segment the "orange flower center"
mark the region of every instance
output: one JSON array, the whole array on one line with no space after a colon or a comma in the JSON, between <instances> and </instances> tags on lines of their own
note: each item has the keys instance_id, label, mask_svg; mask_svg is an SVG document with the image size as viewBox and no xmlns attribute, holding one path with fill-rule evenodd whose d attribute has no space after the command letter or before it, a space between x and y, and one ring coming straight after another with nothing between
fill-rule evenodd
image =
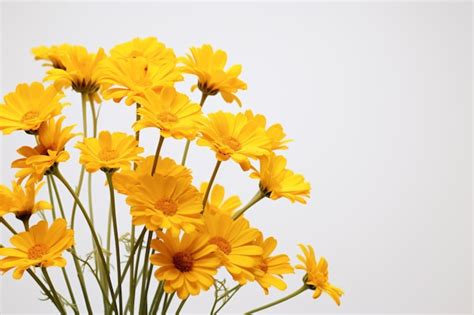
<instances>
[{"instance_id":1,"label":"orange flower center","mask_svg":"<svg viewBox=\"0 0 474 315\"><path fill-rule=\"evenodd\" d=\"M209 241L210 244L214 244L218 246L218 247L224 254L228 255L231 253L232 247L230 243L225 239L221 237L217 236L212 238Z\"/></svg>"},{"instance_id":2,"label":"orange flower center","mask_svg":"<svg viewBox=\"0 0 474 315\"><path fill-rule=\"evenodd\" d=\"M48 246L43 244L36 244L28 250L28 258L33 260L42 258L43 256L47 254L48 250Z\"/></svg>"},{"instance_id":3,"label":"orange flower center","mask_svg":"<svg viewBox=\"0 0 474 315\"><path fill-rule=\"evenodd\" d=\"M259 269L266 273L268 270L268 265L264 262L262 262L258 267Z\"/></svg>"},{"instance_id":4,"label":"orange flower center","mask_svg":"<svg viewBox=\"0 0 474 315\"><path fill-rule=\"evenodd\" d=\"M155 204L155 208L158 210L162 211L166 216L170 216L174 215L177 211L177 206L175 202L168 200L158 200Z\"/></svg>"},{"instance_id":5,"label":"orange flower center","mask_svg":"<svg viewBox=\"0 0 474 315\"><path fill-rule=\"evenodd\" d=\"M184 252L177 252L173 257L173 263L176 268L177 269L182 272L188 272L192 270L193 265L194 261L193 257L190 253Z\"/></svg>"},{"instance_id":6,"label":"orange flower center","mask_svg":"<svg viewBox=\"0 0 474 315\"><path fill-rule=\"evenodd\" d=\"M320 271L316 271L309 274L309 277L311 281L319 285L321 285L327 282L328 280L327 274L324 273Z\"/></svg>"},{"instance_id":7,"label":"orange flower center","mask_svg":"<svg viewBox=\"0 0 474 315\"><path fill-rule=\"evenodd\" d=\"M239 141L236 139L232 137L228 137L223 140L224 144L231 148L232 150L237 151L241 149L241 145Z\"/></svg>"},{"instance_id":8,"label":"orange flower center","mask_svg":"<svg viewBox=\"0 0 474 315\"><path fill-rule=\"evenodd\" d=\"M39 112L37 111L28 111L28 112L24 114L22 118L22 122L25 122L33 120L39 117Z\"/></svg>"},{"instance_id":9,"label":"orange flower center","mask_svg":"<svg viewBox=\"0 0 474 315\"><path fill-rule=\"evenodd\" d=\"M99 153L99 158L103 161L110 161L117 158L118 154L116 150L113 149L109 150L104 150L102 149Z\"/></svg>"},{"instance_id":10,"label":"orange flower center","mask_svg":"<svg viewBox=\"0 0 474 315\"><path fill-rule=\"evenodd\" d=\"M163 122L176 122L178 120L176 116L176 115L173 114L168 112L161 112L163 113L159 113L157 116L158 119Z\"/></svg>"}]
</instances>

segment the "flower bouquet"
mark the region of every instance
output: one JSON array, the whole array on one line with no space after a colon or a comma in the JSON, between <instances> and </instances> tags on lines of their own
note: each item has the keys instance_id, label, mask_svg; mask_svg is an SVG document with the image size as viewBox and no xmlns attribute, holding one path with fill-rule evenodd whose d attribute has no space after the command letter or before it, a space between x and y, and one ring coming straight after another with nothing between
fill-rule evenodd
<instances>
[{"instance_id":1,"label":"flower bouquet","mask_svg":"<svg viewBox=\"0 0 474 315\"><path fill-rule=\"evenodd\" d=\"M10 246L0 247L0 272L12 271L13 279L22 279L25 273L35 281L44 296L60 313L101 312L108 314L180 313L188 300L209 289L214 289L214 302L208 306L210 314L217 314L249 282L256 281L267 295L272 287L281 290L288 289L282 276L294 273L294 268L302 270L302 286L283 298L265 306L248 305L250 314L269 308L309 290L316 299L325 291L338 305L343 291L328 282L328 263L322 256L318 260L311 246L300 245L303 255L299 255L300 264L293 267L287 255L274 253L278 243L275 238L265 236L244 217L258 201L284 199L305 204L310 192L310 186L303 177L286 168L286 158L276 153L287 148L288 140L280 124L268 125L265 116L248 110L236 114L220 111L203 114L206 99L219 95L227 103L242 105L236 94L248 86L240 79L241 65L234 65L226 69L227 54L208 45L192 48L185 57L176 57L175 52L153 37L143 39L137 38L114 47L107 56L103 49L91 54L84 47L65 44L57 46L33 48L35 59L45 61L47 70L43 81L50 85L37 82L18 84L15 91L6 94L0 108L0 129L5 135L23 130L33 145L18 148L19 158L11 163L18 170L10 186L0 186L0 223L11 233ZM243 206L238 196L225 197L225 189L215 181L222 163L236 163L255 180L256 195ZM124 104L136 112L136 120L130 122L130 134L99 129L99 114L102 103L107 100ZM106 236L94 223L91 177L96 172L102 174L110 203ZM189 150L193 150L194 143L214 152L216 160L207 182L198 183L186 165ZM67 124L63 111L65 94L69 89L81 95L83 132L78 133L75 126ZM73 179L61 171L61 165L71 159L66 147L73 142L80 153L80 176ZM175 88L175 83L183 80L185 74L198 79L192 90L199 89L200 101L196 103ZM147 127L157 131L155 155L143 156L144 149L140 145L140 132ZM162 147L172 139L182 140L184 150L180 162L162 155ZM74 236L78 231L89 234L91 241L91 252L87 256L76 247ZM116 194L124 194L130 215L117 211ZM46 182L50 201L38 201L37 195ZM92 298L102 299L103 310L93 310ZM128 226L119 226L117 216L131 218ZM78 216L85 220L88 229L76 229ZM53 271L60 273L62 284L55 283L50 275ZM91 296L87 289L94 286L100 290L100 297ZM229 279L219 279L216 274L220 268L229 274ZM73 207L66 207L66 197ZM69 194L60 193L64 188Z\"/></svg>"}]
</instances>

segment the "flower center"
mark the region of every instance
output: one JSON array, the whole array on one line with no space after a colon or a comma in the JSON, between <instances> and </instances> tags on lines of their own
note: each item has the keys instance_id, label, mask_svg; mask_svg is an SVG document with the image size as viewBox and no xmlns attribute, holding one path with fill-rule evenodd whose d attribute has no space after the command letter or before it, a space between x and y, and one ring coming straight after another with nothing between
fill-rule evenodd
<instances>
[{"instance_id":1,"label":"flower center","mask_svg":"<svg viewBox=\"0 0 474 315\"><path fill-rule=\"evenodd\" d=\"M316 271L310 275L311 280L319 285L322 284L326 283L328 280L327 274L324 273L319 271Z\"/></svg>"},{"instance_id":2,"label":"flower center","mask_svg":"<svg viewBox=\"0 0 474 315\"><path fill-rule=\"evenodd\" d=\"M232 137L228 137L224 139L223 143L232 149L232 150L237 151L241 149L241 145L239 141Z\"/></svg>"},{"instance_id":3,"label":"flower center","mask_svg":"<svg viewBox=\"0 0 474 315\"><path fill-rule=\"evenodd\" d=\"M103 161L110 161L117 158L118 155L117 151L112 149L113 150L101 150L99 153L99 158Z\"/></svg>"},{"instance_id":4,"label":"flower center","mask_svg":"<svg viewBox=\"0 0 474 315\"><path fill-rule=\"evenodd\" d=\"M176 115L173 114L168 112L162 112L163 113L159 113L157 116L158 119L163 122L171 122L173 123L177 121L178 120L176 116Z\"/></svg>"},{"instance_id":5,"label":"flower center","mask_svg":"<svg viewBox=\"0 0 474 315\"><path fill-rule=\"evenodd\" d=\"M191 271L193 266L194 260L191 254L186 252L177 252L173 257L173 263L176 268L177 269L182 272L187 272Z\"/></svg>"},{"instance_id":6,"label":"flower center","mask_svg":"<svg viewBox=\"0 0 474 315\"><path fill-rule=\"evenodd\" d=\"M268 265L264 262L262 262L258 267L259 269L266 273L268 270Z\"/></svg>"},{"instance_id":7,"label":"flower center","mask_svg":"<svg viewBox=\"0 0 474 315\"><path fill-rule=\"evenodd\" d=\"M229 255L231 252L232 248L230 243L225 239L217 236L210 239L209 242L210 244L214 244L218 246L218 247L224 254Z\"/></svg>"},{"instance_id":8,"label":"flower center","mask_svg":"<svg viewBox=\"0 0 474 315\"><path fill-rule=\"evenodd\" d=\"M22 122L27 122L38 118L39 116L39 112L37 111L28 111L28 112L24 114L22 118Z\"/></svg>"},{"instance_id":9,"label":"flower center","mask_svg":"<svg viewBox=\"0 0 474 315\"><path fill-rule=\"evenodd\" d=\"M47 254L48 250L48 249L47 245L41 244L36 244L28 250L28 258L33 260L42 258L43 256Z\"/></svg>"},{"instance_id":10,"label":"flower center","mask_svg":"<svg viewBox=\"0 0 474 315\"><path fill-rule=\"evenodd\" d=\"M166 216L170 216L174 215L177 211L177 206L175 202L168 200L158 200L155 204L155 208L158 210L162 211Z\"/></svg>"}]
</instances>

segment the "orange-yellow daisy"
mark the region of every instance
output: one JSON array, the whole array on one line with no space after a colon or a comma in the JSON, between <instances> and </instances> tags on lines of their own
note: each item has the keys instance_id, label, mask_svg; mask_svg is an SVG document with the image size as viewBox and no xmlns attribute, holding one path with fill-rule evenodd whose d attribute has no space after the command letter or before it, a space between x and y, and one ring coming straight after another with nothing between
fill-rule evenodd
<instances>
[{"instance_id":1,"label":"orange-yellow daisy","mask_svg":"<svg viewBox=\"0 0 474 315\"><path fill-rule=\"evenodd\" d=\"M225 161L231 159L240 164L244 170L248 170L250 166L249 158L255 159L266 155L270 153L270 140L261 126L254 120L249 120L246 115L241 113L235 114L219 111L218 112L209 114L207 118L203 119L199 130L200 134L197 144L203 146L209 146L216 154L216 158L221 161Z\"/></svg>"},{"instance_id":2,"label":"orange-yellow daisy","mask_svg":"<svg viewBox=\"0 0 474 315\"><path fill-rule=\"evenodd\" d=\"M214 282L214 277L220 264L220 260L215 253L216 246L208 243L208 238L197 232L189 234L185 233L181 239L170 232L164 233L158 230L157 235L159 238L152 240L151 246L157 253L150 256L150 262L159 267L155 272L155 276L158 280L165 281L164 286L164 291L168 293L177 292L179 299L185 299L190 295L198 295L201 290L207 291Z\"/></svg>"},{"instance_id":3,"label":"orange-yellow daisy","mask_svg":"<svg viewBox=\"0 0 474 315\"><path fill-rule=\"evenodd\" d=\"M240 198L235 195L231 196L224 200L225 190L223 186L218 184L214 184L205 208L203 212L212 214L221 213L229 215L232 215L237 208L242 205ZM204 195L207 189L208 183L203 181L200 188L200 192Z\"/></svg>"},{"instance_id":4,"label":"orange-yellow daisy","mask_svg":"<svg viewBox=\"0 0 474 315\"><path fill-rule=\"evenodd\" d=\"M114 174L113 178L114 188L120 193L128 195L132 189L140 184L142 176L149 175L151 174L152 167L154 160L154 155L145 158L137 162L137 168L134 170L122 170ZM155 174L159 174L165 177L169 176L179 178L183 178L191 184L192 179L191 170L184 166L177 164L172 158L163 158L159 157Z\"/></svg>"},{"instance_id":5,"label":"orange-yellow daisy","mask_svg":"<svg viewBox=\"0 0 474 315\"><path fill-rule=\"evenodd\" d=\"M16 182L12 182L12 187L11 191L7 186L0 185L0 216L10 213L13 213L19 220L28 220L31 215L37 211L51 209L51 203L44 201L36 201L36 197L44 183L26 185L24 188Z\"/></svg>"},{"instance_id":6,"label":"orange-yellow daisy","mask_svg":"<svg viewBox=\"0 0 474 315\"><path fill-rule=\"evenodd\" d=\"M204 45L201 47L193 47L189 50L192 52L185 57L179 59L183 63L182 72L192 74L198 76L198 83L192 87L193 91L197 86L205 95L216 95L218 92L227 103L231 103L235 100L241 107L241 100L235 95L238 90L247 90L247 84L238 78L241 72L241 65L233 65L227 70L224 69L227 62L227 54L221 50L214 51L210 45Z\"/></svg>"},{"instance_id":7,"label":"orange-yellow daisy","mask_svg":"<svg viewBox=\"0 0 474 315\"><path fill-rule=\"evenodd\" d=\"M155 231L159 229L169 229L174 235L178 235L181 229L188 233L193 232L197 226L202 224L201 214L202 206L201 195L195 187L191 185L187 178L174 177L155 174L155 176L147 175L140 177L140 184L132 189L126 200L127 204L131 206L132 223L135 225L145 225L148 230Z\"/></svg>"},{"instance_id":8,"label":"orange-yellow daisy","mask_svg":"<svg viewBox=\"0 0 474 315\"><path fill-rule=\"evenodd\" d=\"M291 140L284 138L287 136L284 132L283 127L279 124L274 124L266 128L267 122L265 116L260 114L255 114L250 110L246 110L245 114L249 120L255 120L258 124L260 126L265 130L267 135L271 140L270 148L273 152L275 150L288 149L287 144Z\"/></svg>"},{"instance_id":9,"label":"orange-yellow daisy","mask_svg":"<svg viewBox=\"0 0 474 315\"><path fill-rule=\"evenodd\" d=\"M58 163L67 161L69 158L69 153L65 150L65 146L70 139L77 135L71 132L75 125L64 127L62 125L65 118L64 116L56 120L52 119L43 123L38 131L38 143L36 147L23 146L16 151L24 157L16 160L12 163L12 167L21 169L16 174L20 183L28 176L28 183L35 182L41 180L44 174L54 165Z\"/></svg>"},{"instance_id":10,"label":"orange-yellow daisy","mask_svg":"<svg viewBox=\"0 0 474 315\"><path fill-rule=\"evenodd\" d=\"M321 257L319 261L316 259L313 247L310 244L306 247L300 244L299 246L303 252L304 256L300 255L296 256L303 263L295 266L296 269L300 269L306 271L305 282L306 286L314 290L313 297L315 299L321 295L323 291L330 295L333 300L340 306L340 298L344 293L342 290L329 283L328 272L328 264L325 258Z\"/></svg>"},{"instance_id":11,"label":"orange-yellow daisy","mask_svg":"<svg viewBox=\"0 0 474 315\"><path fill-rule=\"evenodd\" d=\"M262 262L261 256L263 252L262 248L254 244L260 232L256 229L250 227L249 223L245 218L241 217L234 221L229 215L219 213L214 215L208 214L204 214L204 225L200 233L209 236L209 243L217 245L218 249L217 253L221 259L222 264L237 282L243 285L249 281L255 280L254 268Z\"/></svg>"},{"instance_id":12,"label":"orange-yellow daisy","mask_svg":"<svg viewBox=\"0 0 474 315\"><path fill-rule=\"evenodd\" d=\"M9 134L14 131L19 130L23 130L29 133L35 134L40 127L42 123L60 114L65 104L60 102L65 95L53 86L44 87L42 83L34 82L30 84L22 83L17 86L15 91L7 94L4 98L4 104L0 104L0 130L5 134Z\"/></svg>"},{"instance_id":13,"label":"orange-yellow daisy","mask_svg":"<svg viewBox=\"0 0 474 315\"><path fill-rule=\"evenodd\" d=\"M48 66L59 69L66 69L64 65L62 60L63 56L67 54L68 51L72 46L68 44L63 44L59 45L54 45L49 47L45 46L40 46L36 47L31 50L36 60L42 60L50 62L42 65L44 66Z\"/></svg>"},{"instance_id":14,"label":"orange-yellow daisy","mask_svg":"<svg viewBox=\"0 0 474 315\"><path fill-rule=\"evenodd\" d=\"M121 132L110 133L109 131L101 131L98 138L86 138L81 142L77 142L76 147L81 151L80 158L80 163L84 165L87 171L92 173L97 171L100 169L106 171L115 171L119 169L130 169L131 162L140 160L139 154L143 152L143 148L138 146L136 139L132 136Z\"/></svg>"},{"instance_id":15,"label":"orange-yellow daisy","mask_svg":"<svg viewBox=\"0 0 474 315\"><path fill-rule=\"evenodd\" d=\"M133 125L135 132L150 127L158 128L161 132L161 136L166 137L171 137L179 139L184 138L191 139L195 137L197 130L197 123L202 117L201 108L198 104L191 102L187 96L178 92L172 87L164 87L161 91L157 92L150 90L144 91L144 96L135 98L140 105L138 112L141 118Z\"/></svg>"},{"instance_id":16,"label":"orange-yellow daisy","mask_svg":"<svg viewBox=\"0 0 474 315\"><path fill-rule=\"evenodd\" d=\"M286 283L282 279L282 275L287 274L294 273L293 267L290 265L288 256L284 254L274 255L276 256L270 256L276 248L277 242L275 238L271 237L264 239L262 234L260 234L255 243L255 244L263 248L262 261L256 268L259 272L255 272L256 280L263 289L266 295L269 293L269 288L272 286L284 291L287 287Z\"/></svg>"},{"instance_id":17,"label":"orange-yellow daisy","mask_svg":"<svg viewBox=\"0 0 474 315\"><path fill-rule=\"evenodd\" d=\"M311 186L302 175L296 174L292 171L286 168L286 159L282 156L278 156L272 153L270 155L260 158L260 169L258 172L254 167L254 172L249 176L260 180L260 190L266 196L274 200L283 197L288 199L292 202L297 201L304 204L307 202L305 198L309 198Z\"/></svg>"},{"instance_id":18,"label":"orange-yellow daisy","mask_svg":"<svg viewBox=\"0 0 474 315\"><path fill-rule=\"evenodd\" d=\"M66 228L66 221L63 219L56 219L49 228L47 221L42 221L31 227L28 231L20 233L11 237L10 241L14 248L0 248L0 256L5 256L0 262L0 270L7 271L14 268L13 279L21 279L23 275L24 271L32 267L51 267L53 266L62 267L66 266L66 259L62 258L62 253L74 244L74 231Z\"/></svg>"}]
</instances>

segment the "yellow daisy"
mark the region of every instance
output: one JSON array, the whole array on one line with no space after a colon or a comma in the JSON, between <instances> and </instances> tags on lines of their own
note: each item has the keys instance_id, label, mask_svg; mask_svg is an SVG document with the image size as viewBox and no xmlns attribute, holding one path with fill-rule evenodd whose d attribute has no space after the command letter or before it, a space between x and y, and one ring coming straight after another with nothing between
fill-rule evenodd
<instances>
[{"instance_id":1,"label":"yellow daisy","mask_svg":"<svg viewBox=\"0 0 474 315\"><path fill-rule=\"evenodd\" d=\"M260 114L255 114L250 110L246 110L245 114L249 120L255 120L259 126L261 126L265 131L267 135L271 141L270 148L273 152L275 150L288 149L286 144L292 140L285 139L286 135L284 132L283 127L279 124L274 124L267 128L266 127L267 124L265 116Z\"/></svg>"},{"instance_id":2,"label":"yellow daisy","mask_svg":"<svg viewBox=\"0 0 474 315\"><path fill-rule=\"evenodd\" d=\"M198 76L198 83L192 87L192 91L197 87L201 90L203 94L210 95L216 95L218 92L227 103L231 103L235 100L241 107L241 100L234 94L239 90L247 90L247 84L238 78L241 72L241 65L233 65L227 70L224 69L227 61L227 54L221 50L214 51L210 45L204 45L201 47L193 47L189 50L192 52L185 57L179 59L184 65L181 70L185 73L192 74Z\"/></svg>"},{"instance_id":3,"label":"yellow daisy","mask_svg":"<svg viewBox=\"0 0 474 315\"><path fill-rule=\"evenodd\" d=\"M22 130L35 135L42 123L61 113L65 104L60 102L64 95L63 93L57 90L54 86L44 87L42 83L34 82L30 84L22 83L17 86L15 91L7 94L4 98L4 104L0 104L0 130L5 134L9 134L14 131L18 130Z\"/></svg>"},{"instance_id":4,"label":"yellow daisy","mask_svg":"<svg viewBox=\"0 0 474 315\"><path fill-rule=\"evenodd\" d=\"M136 97L135 100L141 105L138 111L140 118L133 126L135 131L138 131L148 127L153 127L161 130L161 136L166 137L173 137L178 139L183 138L191 139L195 137L197 129L197 121L202 119L201 107L197 104L191 102L187 96L178 92L172 87L164 87L159 93L152 90L148 90L144 92L144 97Z\"/></svg>"},{"instance_id":5,"label":"yellow daisy","mask_svg":"<svg viewBox=\"0 0 474 315\"><path fill-rule=\"evenodd\" d=\"M260 171L257 171L254 167L254 172L249 176L260 180L260 191L268 197L275 200L283 197L288 199L292 202L298 201L299 202L305 204L306 202L305 198L309 198L310 192L310 184L306 182L303 176L299 174L295 174L293 171L286 169L286 159L282 156L278 156L273 153L268 156L262 157L260 160Z\"/></svg>"},{"instance_id":6,"label":"yellow daisy","mask_svg":"<svg viewBox=\"0 0 474 315\"><path fill-rule=\"evenodd\" d=\"M179 70L177 69L175 61L157 63L150 63L144 58L121 59L119 58L110 58L101 65L101 81L104 83L102 91L102 96L106 99L112 99L116 102L120 102L124 97L126 105L131 105L137 102L136 96L144 96L144 92L149 89L158 91L165 87L173 87L176 81L181 81L183 78Z\"/></svg>"},{"instance_id":7,"label":"yellow daisy","mask_svg":"<svg viewBox=\"0 0 474 315\"><path fill-rule=\"evenodd\" d=\"M47 221L41 221L37 224L31 227L28 231L20 233L11 237L10 241L14 248L0 248L0 256L5 256L0 262L0 268L5 272L15 267L13 274L13 279L21 279L25 270L31 267L51 267L53 266L62 267L66 266L66 259L62 258L62 253L74 244L74 231L66 228L66 221L63 219L56 219L49 228Z\"/></svg>"},{"instance_id":8,"label":"yellow daisy","mask_svg":"<svg viewBox=\"0 0 474 315\"><path fill-rule=\"evenodd\" d=\"M262 261L256 268L260 273L256 273L256 280L263 289L266 294L270 293L268 289L272 286L284 291L287 287L286 283L282 280L282 275L287 274L294 273L293 267L290 265L288 256L284 254L274 255L276 256L270 256L275 249L277 244L276 238L271 237L264 239L261 233L254 244L263 248Z\"/></svg>"},{"instance_id":9,"label":"yellow daisy","mask_svg":"<svg viewBox=\"0 0 474 315\"><path fill-rule=\"evenodd\" d=\"M97 53L89 53L85 47L79 46L71 46L61 58L64 68L65 69L55 68L48 70L44 81L54 81L54 84L59 88L72 87L77 93L94 94L99 90L101 83L99 79L98 65L106 58L104 51L101 47Z\"/></svg>"},{"instance_id":10,"label":"yellow daisy","mask_svg":"<svg viewBox=\"0 0 474 315\"><path fill-rule=\"evenodd\" d=\"M172 62L176 63L176 57L173 50L171 48L167 48L164 44L158 41L156 37L148 37L146 38L135 38L127 42L116 45L110 52L111 57L114 58L128 59L135 58L143 58L149 63L153 63L158 64L164 62Z\"/></svg>"},{"instance_id":11,"label":"yellow daisy","mask_svg":"<svg viewBox=\"0 0 474 315\"><path fill-rule=\"evenodd\" d=\"M92 173L97 171L100 169L104 171L115 171L119 169L130 169L131 162L140 160L139 154L145 150L139 146L136 140L133 136L120 132L111 133L108 131L101 131L98 138L86 138L81 142L77 142L76 147L81 151L80 158L80 163L84 165L87 171Z\"/></svg>"},{"instance_id":12,"label":"yellow daisy","mask_svg":"<svg viewBox=\"0 0 474 315\"><path fill-rule=\"evenodd\" d=\"M303 263L295 266L296 269L300 269L306 271L305 282L306 286L314 290L313 297L315 299L319 297L323 291L330 295L335 302L340 306L340 297L344 294L343 290L336 287L328 282L328 264L325 258L321 257L318 262L315 256L314 250L310 244L306 247L300 244L299 246L304 254L304 258L301 254L296 257Z\"/></svg>"},{"instance_id":13,"label":"yellow daisy","mask_svg":"<svg viewBox=\"0 0 474 315\"><path fill-rule=\"evenodd\" d=\"M239 197L235 195L228 198L224 200L225 192L224 187L218 184L214 184L211 191L209 200L206 204L205 213L209 213L213 215L217 213L221 213L231 216L237 208L241 206L241 201ZM208 185L207 181L201 184L200 191L204 196Z\"/></svg>"},{"instance_id":14,"label":"yellow daisy","mask_svg":"<svg viewBox=\"0 0 474 315\"><path fill-rule=\"evenodd\" d=\"M26 185L24 189L20 184L13 182L11 191L8 187L0 184L0 217L8 213L13 213L18 219L27 221L32 214L40 210L52 209L51 204L45 201L36 201L36 196L44 183Z\"/></svg>"},{"instance_id":15,"label":"yellow daisy","mask_svg":"<svg viewBox=\"0 0 474 315\"><path fill-rule=\"evenodd\" d=\"M178 235L181 229L188 233L193 232L197 226L202 224L201 214L202 206L201 195L195 187L191 185L187 178L165 176L158 174L153 175L155 176L147 175L140 177L140 184L131 190L126 200L127 204L131 206L132 223L135 225L146 225L147 230L155 231L160 228L165 229L169 229L174 235Z\"/></svg>"},{"instance_id":16,"label":"yellow daisy","mask_svg":"<svg viewBox=\"0 0 474 315\"><path fill-rule=\"evenodd\" d=\"M213 215L208 214L204 215L204 226L201 232L209 237L209 243L214 244L218 246L218 254L221 259L222 264L232 276L237 281L242 285L249 281L255 280L254 267L258 266L262 261L261 256L263 252L262 248L254 244L260 232L256 229L250 227L248 221L242 217L234 221L230 216L220 213Z\"/></svg>"},{"instance_id":17,"label":"yellow daisy","mask_svg":"<svg viewBox=\"0 0 474 315\"><path fill-rule=\"evenodd\" d=\"M150 262L159 267L155 272L155 276L158 280L165 281L164 286L164 291L168 293L177 292L179 299L185 299L190 295L198 295L201 290L207 291L214 282L213 276L217 273L217 269L220 265L220 260L215 254L216 246L208 243L208 238L197 232L189 234L184 234L181 239L170 232L164 233L157 230L157 239L152 240L151 248L156 250L156 254L151 255Z\"/></svg>"},{"instance_id":18,"label":"yellow daisy","mask_svg":"<svg viewBox=\"0 0 474 315\"><path fill-rule=\"evenodd\" d=\"M250 166L249 158L255 159L261 157L270 153L269 149L270 141L263 128L257 124L256 120L249 120L243 113L234 114L220 111L218 112L209 114L207 118L202 120L200 130L200 138L197 142L198 145L210 147L216 154L216 158L220 161L224 161L231 159L240 164L244 170L248 170Z\"/></svg>"},{"instance_id":19,"label":"yellow daisy","mask_svg":"<svg viewBox=\"0 0 474 315\"><path fill-rule=\"evenodd\" d=\"M43 64L43 66L48 66L59 69L67 69L64 65L62 60L63 56L67 54L68 50L72 48L72 46L68 44L63 44L59 45L54 45L49 47L45 46L40 46L36 47L31 50L36 60L40 60L49 61L50 63Z\"/></svg>"},{"instance_id":20,"label":"yellow daisy","mask_svg":"<svg viewBox=\"0 0 474 315\"><path fill-rule=\"evenodd\" d=\"M142 176L150 175L154 159L154 155L145 158L137 162L137 166L136 170L122 170L114 174L113 178L114 188L120 193L128 195L132 189L140 184ZM169 176L179 178L183 178L191 184L192 179L191 170L184 166L177 164L172 158L163 158L159 157L155 174L159 174L165 177Z\"/></svg>"},{"instance_id":21,"label":"yellow daisy","mask_svg":"<svg viewBox=\"0 0 474 315\"><path fill-rule=\"evenodd\" d=\"M65 118L64 116L56 120L52 119L43 123L38 131L38 145L34 147L24 146L18 149L17 152L24 157L16 160L12 164L12 168L20 168L16 175L21 183L27 177L29 177L28 183L35 182L41 180L44 174L53 166L58 163L67 161L69 158L69 153L65 150L65 146L69 140L77 135L71 132L75 125L64 127L62 125Z\"/></svg>"}]
</instances>

